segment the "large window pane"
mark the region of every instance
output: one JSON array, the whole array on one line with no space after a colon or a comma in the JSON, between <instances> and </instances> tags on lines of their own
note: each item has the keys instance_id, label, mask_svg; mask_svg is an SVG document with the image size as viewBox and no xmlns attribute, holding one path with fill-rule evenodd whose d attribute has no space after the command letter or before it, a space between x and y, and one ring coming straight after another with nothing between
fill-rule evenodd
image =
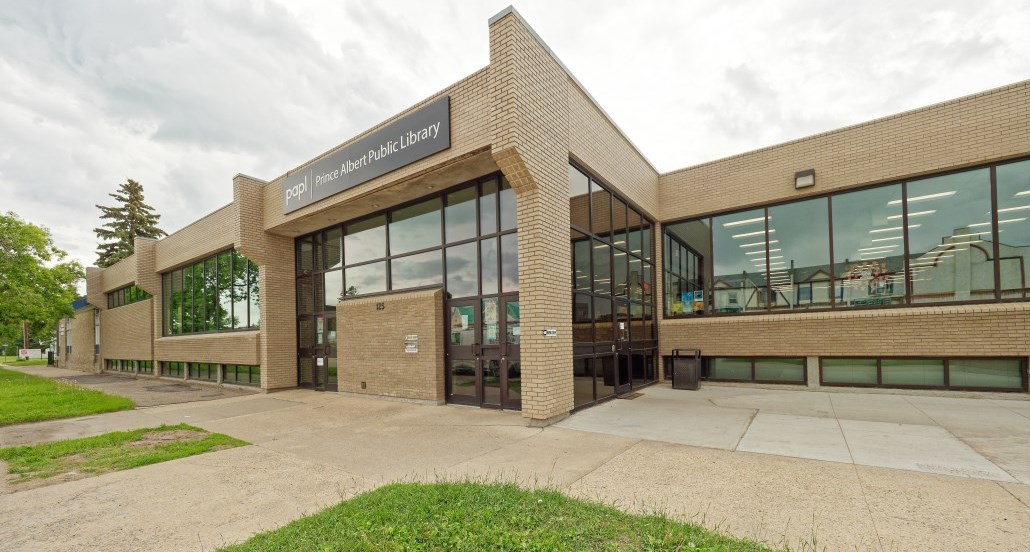
<instances>
[{"instance_id":1,"label":"large window pane","mask_svg":"<svg viewBox=\"0 0 1030 552\"><path fill-rule=\"evenodd\" d=\"M705 310L705 284L704 271L705 259L710 258L711 239L710 222L708 218L665 226L664 263L666 267L664 285L665 314L669 317L698 314ZM761 247L748 248L749 256L758 256L757 252Z\"/></svg>"},{"instance_id":2,"label":"large window pane","mask_svg":"<svg viewBox=\"0 0 1030 552\"><path fill-rule=\"evenodd\" d=\"M176 270L171 273L171 309L169 331L170 335L178 335L182 330L182 293L183 279L181 270Z\"/></svg>"},{"instance_id":3,"label":"large window pane","mask_svg":"<svg viewBox=\"0 0 1030 552\"><path fill-rule=\"evenodd\" d=\"M609 342L615 340L615 334L613 321L612 300L607 297L594 297L593 301L594 309L595 333L595 340L598 342Z\"/></svg>"},{"instance_id":4,"label":"large window pane","mask_svg":"<svg viewBox=\"0 0 1030 552\"><path fill-rule=\"evenodd\" d=\"M441 206L439 198L434 198L429 200L395 210L390 214L390 255L396 255L441 245Z\"/></svg>"},{"instance_id":5,"label":"large window pane","mask_svg":"<svg viewBox=\"0 0 1030 552\"><path fill-rule=\"evenodd\" d=\"M570 164L568 168L569 182L569 192L570 214L571 225L586 230L590 230L590 217L589 204L590 200L589 189L589 181L588 177Z\"/></svg>"},{"instance_id":6,"label":"large window pane","mask_svg":"<svg viewBox=\"0 0 1030 552\"><path fill-rule=\"evenodd\" d=\"M347 296L352 296L386 291L386 262L379 262L346 269L345 278L347 288L346 293Z\"/></svg>"},{"instance_id":7,"label":"large window pane","mask_svg":"<svg viewBox=\"0 0 1030 552\"><path fill-rule=\"evenodd\" d=\"M218 329L218 308L217 283L216 258L212 257L205 260L204 282L205 290L204 298L205 304L205 311L206 329L209 331L214 331Z\"/></svg>"},{"instance_id":8,"label":"large window pane","mask_svg":"<svg viewBox=\"0 0 1030 552\"><path fill-rule=\"evenodd\" d=\"M506 178L502 177L499 195L500 223L500 230L502 231L515 229L517 225L517 214L516 197L515 192Z\"/></svg>"},{"instance_id":9,"label":"large window pane","mask_svg":"<svg viewBox=\"0 0 1030 552\"><path fill-rule=\"evenodd\" d=\"M913 303L994 299L994 273L989 170L985 168L916 181L908 182L906 202L909 214L909 265L911 273L911 294ZM1004 231L1021 217L1014 215L999 219L999 229Z\"/></svg>"},{"instance_id":10,"label":"large window pane","mask_svg":"<svg viewBox=\"0 0 1030 552\"><path fill-rule=\"evenodd\" d=\"M598 400L606 398L615 394L616 374L616 368L615 357L610 355L593 359L595 377L596 395Z\"/></svg>"},{"instance_id":11,"label":"large window pane","mask_svg":"<svg viewBox=\"0 0 1030 552\"><path fill-rule=\"evenodd\" d=\"M594 342L592 306L593 300L590 295L576 293L573 298L573 341L576 343L587 343Z\"/></svg>"},{"instance_id":12,"label":"large window pane","mask_svg":"<svg viewBox=\"0 0 1030 552\"><path fill-rule=\"evenodd\" d=\"M335 311L337 305L343 298L343 272L338 270L328 272L324 274L324 303L323 310L328 311Z\"/></svg>"},{"instance_id":13,"label":"large window pane","mask_svg":"<svg viewBox=\"0 0 1030 552\"><path fill-rule=\"evenodd\" d=\"M297 240L296 247L297 273L302 274L310 273L313 269L314 256L313 249L313 239L311 236Z\"/></svg>"},{"instance_id":14,"label":"large window pane","mask_svg":"<svg viewBox=\"0 0 1030 552\"><path fill-rule=\"evenodd\" d=\"M578 407L591 402L594 400L593 363L591 358L575 358L573 362L574 390L574 406Z\"/></svg>"},{"instance_id":15,"label":"large window pane","mask_svg":"<svg viewBox=\"0 0 1030 552\"><path fill-rule=\"evenodd\" d=\"M446 285L447 291L452 297L464 297L478 294L478 271L477 258L478 245L475 241L460 245L447 248L446 257L447 281Z\"/></svg>"},{"instance_id":16,"label":"large window pane","mask_svg":"<svg viewBox=\"0 0 1030 552\"><path fill-rule=\"evenodd\" d=\"M751 359L741 358L712 358L710 379L733 380L751 380L752 376L751 369L752 363Z\"/></svg>"},{"instance_id":17,"label":"large window pane","mask_svg":"<svg viewBox=\"0 0 1030 552\"><path fill-rule=\"evenodd\" d=\"M611 239L611 194L596 182L591 181L591 229L592 233L606 239Z\"/></svg>"},{"instance_id":18,"label":"large window pane","mask_svg":"<svg viewBox=\"0 0 1030 552\"><path fill-rule=\"evenodd\" d=\"M846 384L877 385L877 359L822 359L822 381L826 384Z\"/></svg>"},{"instance_id":19,"label":"large window pane","mask_svg":"<svg viewBox=\"0 0 1030 552\"><path fill-rule=\"evenodd\" d=\"M944 372L942 360L903 359L883 359L881 363L881 374L882 384L888 386L902 385L907 386L944 386Z\"/></svg>"},{"instance_id":20,"label":"large window pane","mask_svg":"<svg viewBox=\"0 0 1030 552\"><path fill-rule=\"evenodd\" d=\"M597 240L592 240L593 246L593 287L595 293L607 295L611 294L612 283L611 246Z\"/></svg>"},{"instance_id":21,"label":"large window pane","mask_svg":"<svg viewBox=\"0 0 1030 552\"><path fill-rule=\"evenodd\" d=\"M193 295L192 299L193 303L192 332L201 332L206 331L207 327L206 322L207 318L207 306L204 283L205 279L204 272L204 262L193 265Z\"/></svg>"},{"instance_id":22,"label":"large window pane","mask_svg":"<svg viewBox=\"0 0 1030 552\"><path fill-rule=\"evenodd\" d=\"M436 250L394 259L391 262L391 285L394 290L433 285L443 284L442 254L440 250Z\"/></svg>"},{"instance_id":23,"label":"large window pane","mask_svg":"<svg viewBox=\"0 0 1030 552\"><path fill-rule=\"evenodd\" d=\"M259 267L255 263L248 261L248 291L249 313L249 328L258 328L260 324L260 294Z\"/></svg>"},{"instance_id":24,"label":"large window pane","mask_svg":"<svg viewBox=\"0 0 1030 552\"><path fill-rule=\"evenodd\" d=\"M507 234L500 237L501 253L501 292L515 292L519 290L518 251L518 245L517 234Z\"/></svg>"},{"instance_id":25,"label":"large window pane","mask_svg":"<svg viewBox=\"0 0 1030 552\"><path fill-rule=\"evenodd\" d=\"M477 193L475 186L471 186L446 195L445 220L446 239L448 243L474 238L477 233L476 205Z\"/></svg>"},{"instance_id":26,"label":"large window pane","mask_svg":"<svg viewBox=\"0 0 1030 552\"><path fill-rule=\"evenodd\" d=\"M617 197L613 197L612 204L613 233L612 242L617 247L625 250L629 248L627 232L628 227L627 208L626 204Z\"/></svg>"},{"instance_id":27,"label":"large window pane","mask_svg":"<svg viewBox=\"0 0 1030 552\"><path fill-rule=\"evenodd\" d=\"M342 253L342 229L339 227L335 227L326 231L323 247L324 251L323 260L324 258L323 268L328 270L342 267L343 260Z\"/></svg>"},{"instance_id":28,"label":"large window pane","mask_svg":"<svg viewBox=\"0 0 1030 552\"><path fill-rule=\"evenodd\" d=\"M344 245L345 263L349 265L361 262L386 257L386 225L385 216L381 215L347 225L345 230Z\"/></svg>"},{"instance_id":29,"label":"large window pane","mask_svg":"<svg viewBox=\"0 0 1030 552\"><path fill-rule=\"evenodd\" d=\"M997 166L996 173L999 232L998 240L1002 298L1026 298L1030 291L1028 281L1030 269L1030 160Z\"/></svg>"},{"instance_id":30,"label":"large window pane","mask_svg":"<svg viewBox=\"0 0 1030 552\"><path fill-rule=\"evenodd\" d=\"M486 182L482 183L482 194L480 200L480 231L482 235L492 234L497 232L497 181L493 179Z\"/></svg>"},{"instance_id":31,"label":"large window pane","mask_svg":"<svg viewBox=\"0 0 1030 552\"><path fill-rule=\"evenodd\" d=\"M949 360L949 387L1020 389L1023 387L1021 372L1021 361L1014 359L960 359L956 360Z\"/></svg>"},{"instance_id":32,"label":"large window pane","mask_svg":"<svg viewBox=\"0 0 1030 552\"><path fill-rule=\"evenodd\" d=\"M233 308L233 323L232 327L238 329L247 327L248 310L247 295L247 260L238 252L233 249L232 256Z\"/></svg>"},{"instance_id":33,"label":"large window pane","mask_svg":"<svg viewBox=\"0 0 1030 552\"><path fill-rule=\"evenodd\" d=\"M172 302L171 281L171 273L162 274L162 331L163 335L170 335L171 331L171 323L172 311L171 306Z\"/></svg>"},{"instance_id":34,"label":"large window pane","mask_svg":"<svg viewBox=\"0 0 1030 552\"><path fill-rule=\"evenodd\" d=\"M613 267L612 274L613 278L612 283L613 295L626 298L629 294L629 270L628 266L629 262L627 253L617 248L612 248L613 253L612 257Z\"/></svg>"},{"instance_id":35,"label":"large window pane","mask_svg":"<svg viewBox=\"0 0 1030 552\"><path fill-rule=\"evenodd\" d=\"M232 313L232 274L230 256L230 252L223 252L217 256L217 265L218 329L230 329L234 326L231 319Z\"/></svg>"},{"instance_id":36,"label":"large window pane","mask_svg":"<svg viewBox=\"0 0 1030 552\"><path fill-rule=\"evenodd\" d=\"M759 358L755 360L755 381L795 382L800 383L805 380L805 363L804 359L798 358L787 359L781 358Z\"/></svg>"},{"instance_id":37,"label":"large window pane","mask_svg":"<svg viewBox=\"0 0 1030 552\"><path fill-rule=\"evenodd\" d=\"M831 196L832 211L836 306L841 307L901 304L905 302L904 239L902 224L901 184L891 185ZM918 212L909 213L911 222L925 217L930 213Z\"/></svg>"},{"instance_id":38,"label":"large window pane","mask_svg":"<svg viewBox=\"0 0 1030 552\"><path fill-rule=\"evenodd\" d=\"M779 242L768 247L771 308L776 309L792 309L825 308L830 306L830 275L828 203L826 198L815 199L790 203L769 208L769 232Z\"/></svg>"},{"instance_id":39,"label":"large window pane","mask_svg":"<svg viewBox=\"0 0 1030 552\"><path fill-rule=\"evenodd\" d=\"M576 230L571 230L571 242L573 262L573 287L574 291L588 292L592 291L591 260L590 256L591 250L591 241L586 235Z\"/></svg>"},{"instance_id":40,"label":"large window pane","mask_svg":"<svg viewBox=\"0 0 1030 552\"><path fill-rule=\"evenodd\" d=\"M181 326L181 333L191 333L195 331L202 331L201 329L195 330L194 327L195 309L193 296L195 292L194 281L194 267L185 267L182 271L182 276L181 280L182 286L182 303Z\"/></svg>"},{"instance_id":41,"label":"large window pane","mask_svg":"<svg viewBox=\"0 0 1030 552\"><path fill-rule=\"evenodd\" d=\"M764 293L766 282L765 250L768 244L778 244L777 234L771 233L767 245L765 229L765 214L762 208L713 218L712 228L713 236L713 261L714 277L712 289L715 312L745 312L765 309L766 304ZM782 267L780 263L772 267Z\"/></svg>"},{"instance_id":42,"label":"large window pane","mask_svg":"<svg viewBox=\"0 0 1030 552\"><path fill-rule=\"evenodd\" d=\"M315 306L314 301L314 285L312 277L298 278L296 282L297 298L297 314L310 314L314 313Z\"/></svg>"},{"instance_id":43,"label":"large window pane","mask_svg":"<svg viewBox=\"0 0 1030 552\"><path fill-rule=\"evenodd\" d=\"M491 238L480 241L481 253L481 277L482 295L498 293L498 273L497 238Z\"/></svg>"}]
</instances>

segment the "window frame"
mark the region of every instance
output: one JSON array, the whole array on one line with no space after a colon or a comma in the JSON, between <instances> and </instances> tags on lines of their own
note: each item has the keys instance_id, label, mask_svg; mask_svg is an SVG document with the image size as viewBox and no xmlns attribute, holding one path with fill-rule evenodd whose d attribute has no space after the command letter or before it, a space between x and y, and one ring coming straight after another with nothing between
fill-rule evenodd
<instances>
[{"instance_id":1,"label":"window frame","mask_svg":"<svg viewBox=\"0 0 1030 552\"><path fill-rule=\"evenodd\" d=\"M251 274L259 270L258 265L231 246L179 265L161 273L162 303L162 321L161 338L177 337L217 333L225 333L260 330L260 325L255 326L250 319ZM229 265L227 288L229 309L227 313L229 322L228 327L221 327L221 319L214 320L215 329L208 329L209 316L216 316L221 308L219 258L227 254ZM237 304L235 275L235 266L239 259L247 263L243 275L246 291L243 300L244 316L240 327L232 327ZM184 331L187 316L186 285L185 273L191 271L189 295L192 299L189 304L191 331ZM215 279L215 287L212 296L207 288L206 276L209 262ZM176 313L172 311L174 294L178 291L180 298ZM196 294L198 266L202 282L200 294ZM177 291L173 285L175 273L179 273L180 286ZM207 313L209 299L213 299L215 313ZM175 325L175 321L178 326L178 333L172 333L169 325ZM202 326L204 330L196 331L197 326Z\"/></svg>"},{"instance_id":2,"label":"window frame","mask_svg":"<svg viewBox=\"0 0 1030 552\"><path fill-rule=\"evenodd\" d=\"M887 355L883 356L841 355L819 356L819 385L827 387L852 387L894 389L908 389L995 392L1027 393L1029 389L1030 381L1028 374L1028 363L1026 357L1007 356L993 357L971 356L905 356ZM1018 362L1021 381L1021 386L1017 388L956 386L950 385L950 362L959 360L1005 360ZM913 385L883 384L883 369L882 365L884 360L940 360L943 364L943 385ZM824 359L833 360L876 360L877 384L861 383L824 382L823 374L824 368Z\"/></svg>"},{"instance_id":3,"label":"window frame","mask_svg":"<svg viewBox=\"0 0 1030 552\"><path fill-rule=\"evenodd\" d=\"M770 208L787 204L823 198L827 200L830 257L829 270L833 288L830 293L830 306L800 309L773 309L767 300L764 308L745 312L712 312L712 261L703 259L705 284L705 306L703 317L722 317L830 312L845 312L880 309L895 309L1023 302L1030 300L1030 294L1026 297L1002 297L999 251L998 224L997 167L1030 160L1030 154L1018 157L928 174L895 178L804 196L708 212L686 217L681 217L662 222L662 239L653 242L661 241L663 264L662 269L664 277L665 241L668 226L707 219L709 227L709 249L714 257L714 232L711 224L715 217L761 209L765 214L767 223ZM989 188L991 211L992 259L994 271L994 298L928 302L912 302L908 225L908 213L909 209L908 184L925 180L989 168ZM833 228L833 198L843 194L894 185L901 186L904 271L906 285L904 301L898 304L847 306L838 306L837 301L840 283L836 269ZM672 314L667 310L665 288L666 283L663 277L661 294L663 319L694 319L697 315Z\"/></svg>"}]
</instances>

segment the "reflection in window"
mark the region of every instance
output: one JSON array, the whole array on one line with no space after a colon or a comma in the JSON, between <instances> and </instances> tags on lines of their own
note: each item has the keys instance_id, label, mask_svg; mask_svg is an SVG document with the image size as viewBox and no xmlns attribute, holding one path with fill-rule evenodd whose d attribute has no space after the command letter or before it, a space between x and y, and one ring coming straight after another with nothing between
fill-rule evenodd
<instances>
[{"instance_id":1,"label":"reflection in window","mask_svg":"<svg viewBox=\"0 0 1030 552\"><path fill-rule=\"evenodd\" d=\"M594 292L598 294L607 295L611 294L612 279L611 258L611 246L596 240L592 240L593 246L593 284Z\"/></svg>"},{"instance_id":2,"label":"reflection in window","mask_svg":"<svg viewBox=\"0 0 1030 552\"><path fill-rule=\"evenodd\" d=\"M775 233L771 232L767 243L766 239L764 210L758 209L713 218L712 228L713 236L713 279L712 288L714 311L718 313L743 312L765 309L766 265L766 246L779 243ZM769 260L769 268L778 271L782 270L787 264L781 259Z\"/></svg>"},{"instance_id":3,"label":"reflection in window","mask_svg":"<svg viewBox=\"0 0 1030 552\"><path fill-rule=\"evenodd\" d=\"M390 216L391 221L389 229L390 241L390 255L396 255L441 245L441 219L440 198L434 198L430 200L394 210Z\"/></svg>"},{"instance_id":4,"label":"reflection in window","mask_svg":"<svg viewBox=\"0 0 1030 552\"><path fill-rule=\"evenodd\" d=\"M494 294L498 292L498 271L497 238L491 238L480 241L481 260L481 282L482 294Z\"/></svg>"},{"instance_id":5,"label":"reflection in window","mask_svg":"<svg viewBox=\"0 0 1030 552\"><path fill-rule=\"evenodd\" d=\"M775 206L768 209L770 235L775 234L776 243L768 248L771 309L788 309L825 308L830 306L831 273L830 268L828 206L826 197Z\"/></svg>"},{"instance_id":6,"label":"reflection in window","mask_svg":"<svg viewBox=\"0 0 1030 552\"><path fill-rule=\"evenodd\" d=\"M998 256L1001 281L1001 295L1003 299L1018 298L1026 299L1028 295L1028 280L1030 269L1030 160L997 166L996 173L999 233L998 240Z\"/></svg>"},{"instance_id":7,"label":"reflection in window","mask_svg":"<svg viewBox=\"0 0 1030 552\"><path fill-rule=\"evenodd\" d=\"M345 262L349 265L365 261L386 257L386 225L385 216L381 215L350 224L346 226L344 242Z\"/></svg>"},{"instance_id":8,"label":"reflection in window","mask_svg":"<svg viewBox=\"0 0 1030 552\"><path fill-rule=\"evenodd\" d=\"M472 242L446 248L446 263L447 279L446 288L452 297L464 297L478 294L478 288L477 243Z\"/></svg>"},{"instance_id":9,"label":"reflection in window","mask_svg":"<svg viewBox=\"0 0 1030 552\"><path fill-rule=\"evenodd\" d=\"M445 221L446 219L446 239L448 243L474 238L477 234L476 203L477 192L475 186L470 186L446 195Z\"/></svg>"},{"instance_id":10,"label":"reflection in window","mask_svg":"<svg viewBox=\"0 0 1030 552\"><path fill-rule=\"evenodd\" d=\"M334 311L337 305L343 298L343 271L331 271L324 275L324 310L330 311Z\"/></svg>"},{"instance_id":11,"label":"reflection in window","mask_svg":"<svg viewBox=\"0 0 1030 552\"><path fill-rule=\"evenodd\" d=\"M237 251L229 250L201 260L193 264L162 274L162 287L164 291L162 303L164 327L162 335L176 335L212 331L221 331L234 329L257 328L259 324L258 301L258 268Z\"/></svg>"},{"instance_id":12,"label":"reflection in window","mask_svg":"<svg viewBox=\"0 0 1030 552\"><path fill-rule=\"evenodd\" d=\"M502 231L515 229L517 224L517 208L515 191L510 185L506 178L501 178L501 188L499 194L500 226L500 230Z\"/></svg>"},{"instance_id":13,"label":"reflection in window","mask_svg":"<svg viewBox=\"0 0 1030 552\"><path fill-rule=\"evenodd\" d=\"M391 263L391 280L392 290L442 284L443 275L441 255L440 250L435 250L393 259Z\"/></svg>"},{"instance_id":14,"label":"reflection in window","mask_svg":"<svg viewBox=\"0 0 1030 552\"><path fill-rule=\"evenodd\" d=\"M904 239L901 198L902 189L900 183L865 190L835 195L831 199L832 210L836 305L840 307L890 305L904 303L905 287ZM910 221L933 214L925 210L921 212L910 212Z\"/></svg>"},{"instance_id":15,"label":"reflection in window","mask_svg":"<svg viewBox=\"0 0 1030 552\"><path fill-rule=\"evenodd\" d=\"M517 234L507 234L500 237L501 253L501 292L515 292L519 290L518 249L518 245Z\"/></svg>"},{"instance_id":16,"label":"reflection in window","mask_svg":"<svg viewBox=\"0 0 1030 552\"><path fill-rule=\"evenodd\" d=\"M911 275L912 303L994 299L994 272L989 169L978 169L908 183L906 203L909 213L909 268ZM933 216L917 217L912 213L933 211ZM1000 229L1006 229L1002 222L1009 220L1003 217L999 221Z\"/></svg>"},{"instance_id":17,"label":"reflection in window","mask_svg":"<svg viewBox=\"0 0 1030 552\"><path fill-rule=\"evenodd\" d=\"M576 230L572 230L572 248L574 273L573 280L573 287L574 291L590 292L592 288L591 255L591 243L588 237L584 234Z\"/></svg>"},{"instance_id":18,"label":"reflection in window","mask_svg":"<svg viewBox=\"0 0 1030 552\"><path fill-rule=\"evenodd\" d=\"M347 287L345 294L349 297L362 294L382 292L387 290L386 269L386 262L383 261L354 267L347 268L345 272L345 279Z\"/></svg>"},{"instance_id":19,"label":"reflection in window","mask_svg":"<svg viewBox=\"0 0 1030 552\"><path fill-rule=\"evenodd\" d=\"M482 184L482 194L480 198L480 230L481 234L491 234L497 232L497 184L496 180L492 179Z\"/></svg>"},{"instance_id":20,"label":"reflection in window","mask_svg":"<svg viewBox=\"0 0 1030 552\"><path fill-rule=\"evenodd\" d=\"M699 220L689 221L666 226L664 240L664 279L665 315L669 317L700 314L705 311L705 259L711 258L710 252L711 234L708 218Z\"/></svg>"}]
</instances>

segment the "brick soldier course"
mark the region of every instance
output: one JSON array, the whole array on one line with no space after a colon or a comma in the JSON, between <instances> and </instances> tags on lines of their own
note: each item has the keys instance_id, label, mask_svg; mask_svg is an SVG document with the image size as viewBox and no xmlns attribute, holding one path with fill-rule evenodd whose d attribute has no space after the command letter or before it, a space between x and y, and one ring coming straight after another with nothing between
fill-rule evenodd
<instances>
[{"instance_id":1,"label":"brick soldier course","mask_svg":"<svg viewBox=\"0 0 1030 552\"><path fill-rule=\"evenodd\" d=\"M59 362L65 366L98 372L109 358L154 361L156 378L170 362L260 366L260 387L268 391L299 386L296 239L493 174L502 176L514 191L517 217L520 381L521 412L529 424L548 424L574 410L570 224L579 225L569 206L569 165L582 168L652 223L657 348L647 358L661 375L660 357L677 348L699 348L705 356L808 357L808 385L818 384L818 356L1015 357L1025 362L1030 352L1030 302L1010 302L740 316L663 319L663 227L670 222L1030 156L1030 81L660 175L514 9L508 8L489 20L489 65L377 126L269 181L238 174L232 181L234 201L161 240L137 239L136 254L106 269L88 268L86 302L72 319L59 321ZM345 298L337 307L339 391L443 403L447 401L449 308L446 288L436 287ZM286 214L283 207L284 179L444 96L450 99L450 147ZM260 324L257 329L166 336L162 274L232 248L258 266ZM152 298L108 310L107 294L134 283ZM795 190L795 172L814 168L817 185ZM94 354L93 310L100 311L99 354ZM418 334L418 353L404 352L404 336Z\"/></svg>"}]
</instances>

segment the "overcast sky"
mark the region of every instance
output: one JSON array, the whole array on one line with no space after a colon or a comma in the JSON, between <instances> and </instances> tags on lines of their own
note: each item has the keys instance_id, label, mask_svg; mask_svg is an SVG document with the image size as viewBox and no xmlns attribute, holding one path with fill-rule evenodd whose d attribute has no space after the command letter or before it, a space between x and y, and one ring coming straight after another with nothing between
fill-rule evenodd
<instances>
[{"instance_id":1,"label":"overcast sky","mask_svg":"<svg viewBox=\"0 0 1030 552\"><path fill-rule=\"evenodd\" d=\"M487 19L511 1L219 1L173 2L0 0L0 208L51 228L58 244L87 266L95 261L97 204L128 177L143 182L148 200L162 215L161 226L169 233L232 200L231 177L240 172L269 180L488 64ZM529 0L514 5L638 147L663 172L1030 78L1030 10L1024 2L979 0L820 2L789 1L631 2Z\"/></svg>"}]
</instances>

